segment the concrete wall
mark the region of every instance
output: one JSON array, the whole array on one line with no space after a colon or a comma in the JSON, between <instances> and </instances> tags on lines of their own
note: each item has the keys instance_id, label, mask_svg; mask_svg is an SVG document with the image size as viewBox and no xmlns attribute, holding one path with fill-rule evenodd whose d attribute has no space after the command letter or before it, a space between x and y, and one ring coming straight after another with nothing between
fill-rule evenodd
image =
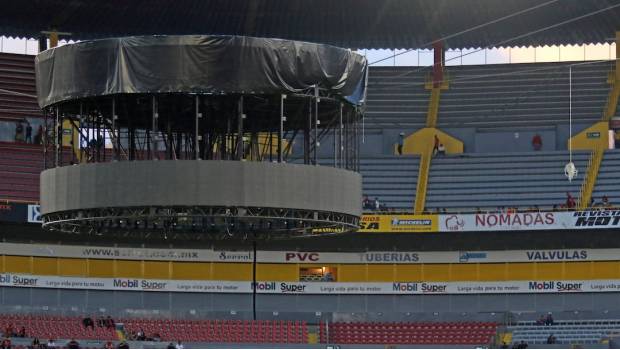
<instances>
[{"instance_id":1,"label":"concrete wall","mask_svg":"<svg viewBox=\"0 0 620 350\"><path fill-rule=\"evenodd\" d=\"M472 319L497 319L503 312L524 313L536 317L539 312L567 312L572 316L575 310L581 312L595 311L613 314L620 312L620 293L566 293L560 294L445 295L256 295L257 313L263 319L302 319L310 321L329 318L340 320L356 320L371 319L387 321L434 317ZM32 288L0 287L0 312L38 311L71 314L97 313L154 317L178 317L247 318L252 316L252 294L217 294L74 290Z\"/></svg>"}]
</instances>

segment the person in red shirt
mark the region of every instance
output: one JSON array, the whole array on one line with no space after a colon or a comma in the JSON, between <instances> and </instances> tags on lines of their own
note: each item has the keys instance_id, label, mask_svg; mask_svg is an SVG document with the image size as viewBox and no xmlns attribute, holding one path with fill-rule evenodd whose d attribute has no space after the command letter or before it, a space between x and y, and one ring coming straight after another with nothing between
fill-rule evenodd
<instances>
[{"instance_id":1,"label":"person in red shirt","mask_svg":"<svg viewBox=\"0 0 620 350\"><path fill-rule=\"evenodd\" d=\"M566 207L566 208L571 209L575 208L576 204L576 202L572 196L569 192L567 192Z\"/></svg>"},{"instance_id":2,"label":"person in red shirt","mask_svg":"<svg viewBox=\"0 0 620 350\"><path fill-rule=\"evenodd\" d=\"M536 151L540 151L542 148L542 139L540 135L538 134L537 134L533 136L532 141L532 145L534 150Z\"/></svg>"}]
</instances>

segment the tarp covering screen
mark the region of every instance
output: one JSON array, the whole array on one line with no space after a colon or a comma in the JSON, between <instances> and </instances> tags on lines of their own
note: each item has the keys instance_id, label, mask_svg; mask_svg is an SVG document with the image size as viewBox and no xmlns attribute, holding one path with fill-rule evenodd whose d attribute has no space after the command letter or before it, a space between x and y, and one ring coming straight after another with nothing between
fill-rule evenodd
<instances>
[{"instance_id":1,"label":"tarp covering screen","mask_svg":"<svg viewBox=\"0 0 620 350\"><path fill-rule=\"evenodd\" d=\"M326 45L286 40L235 36L213 36L194 35L190 36L161 36L129 37L89 41L55 48L40 53L35 59L38 103L42 108L62 101L80 98L125 93L252 93L256 94L295 93L316 85L355 104L360 104L364 101L367 63L364 57L349 50Z\"/></svg>"}]
</instances>

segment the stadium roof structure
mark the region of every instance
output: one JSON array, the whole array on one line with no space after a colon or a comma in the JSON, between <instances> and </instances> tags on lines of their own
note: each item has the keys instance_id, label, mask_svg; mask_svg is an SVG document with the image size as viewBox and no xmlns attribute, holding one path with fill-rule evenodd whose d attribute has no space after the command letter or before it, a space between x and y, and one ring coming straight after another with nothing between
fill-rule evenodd
<instances>
[{"instance_id":1,"label":"stadium roof structure","mask_svg":"<svg viewBox=\"0 0 620 350\"><path fill-rule=\"evenodd\" d=\"M0 34L15 37L38 38L41 31L55 30L72 34L67 38L80 40L133 35L174 34L212 34L269 37L316 42L351 48L426 48L434 40L447 37L445 47L458 48L597 43L608 41L620 27L620 3L616 0L339 0L174 0L108 0L104 1L82 0L33 0L4 2L0 16Z\"/></svg>"}]
</instances>

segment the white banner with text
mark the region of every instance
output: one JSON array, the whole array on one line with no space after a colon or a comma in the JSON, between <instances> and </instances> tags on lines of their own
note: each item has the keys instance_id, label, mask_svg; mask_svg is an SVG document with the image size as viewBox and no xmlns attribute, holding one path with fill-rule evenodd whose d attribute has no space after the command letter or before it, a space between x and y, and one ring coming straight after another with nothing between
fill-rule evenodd
<instances>
[{"instance_id":1,"label":"white banner with text","mask_svg":"<svg viewBox=\"0 0 620 350\"><path fill-rule=\"evenodd\" d=\"M620 292L620 280L576 280L566 281L548 280L546 281L508 281L486 282L407 282L377 283L361 282L357 283L321 282L291 282L261 281L256 283L257 293L271 294L407 294L502 294L525 293L565 293L588 292ZM155 292L231 293L252 293L252 282L241 281L161 280L112 278L91 278L48 276L0 273L0 286L7 287L54 288L63 289L104 290Z\"/></svg>"},{"instance_id":2,"label":"white banner with text","mask_svg":"<svg viewBox=\"0 0 620 350\"><path fill-rule=\"evenodd\" d=\"M550 262L573 261L620 261L620 249L614 247L608 249L576 249L530 250L482 251L418 251L334 252L265 251L258 251L257 262L262 263L313 264L403 264L442 263L493 263L516 262ZM162 249L140 248L29 244L0 243L0 255L71 258L118 260L145 260L170 261L251 263L253 259L251 251L224 251L197 249Z\"/></svg>"}]
</instances>

